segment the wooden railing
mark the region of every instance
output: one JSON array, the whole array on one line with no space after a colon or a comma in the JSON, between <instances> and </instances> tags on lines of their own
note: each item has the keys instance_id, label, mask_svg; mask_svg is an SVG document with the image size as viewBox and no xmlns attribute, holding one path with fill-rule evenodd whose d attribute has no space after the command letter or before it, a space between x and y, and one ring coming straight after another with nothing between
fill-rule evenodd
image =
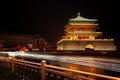
<instances>
[{"instance_id":1,"label":"wooden railing","mask_svg":"<svg viewBox=\"0 0 120 80\"><path fill-rule=\"evenodd\" d=\"M43 61L40 63L30 62L28 61L18 60L13 57L13 58L0 57L0 61L4 61L4 63L11 63L7 65L10 65L11 70L13 74L12 73L13 78L12 76L13 79L11 80L104 80L102 79L107 80L120 80L120 78L116 77L109 76L98 74L87 72L75 70L65 68L49 65L47 65L45 60L41 60Z\"/></svg>"}]
</instances>

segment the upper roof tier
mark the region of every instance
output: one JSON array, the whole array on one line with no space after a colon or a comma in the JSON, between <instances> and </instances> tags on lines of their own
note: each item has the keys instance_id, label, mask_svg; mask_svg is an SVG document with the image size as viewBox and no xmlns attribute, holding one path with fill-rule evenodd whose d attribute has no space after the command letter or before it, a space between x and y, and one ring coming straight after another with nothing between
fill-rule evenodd
<instances>
[{"instance_id":1,"label":"upper roof tier","mask_svg":"<svg viewBox=\"0 0 120 80\"><path fill-rule=\"evenodd\" d=\"M80 16L80 12L78 12L77 17L73 19L70 19L70 21L95 21L96 23L97 19L88 19Z\"/></svg>"}]
</instances>

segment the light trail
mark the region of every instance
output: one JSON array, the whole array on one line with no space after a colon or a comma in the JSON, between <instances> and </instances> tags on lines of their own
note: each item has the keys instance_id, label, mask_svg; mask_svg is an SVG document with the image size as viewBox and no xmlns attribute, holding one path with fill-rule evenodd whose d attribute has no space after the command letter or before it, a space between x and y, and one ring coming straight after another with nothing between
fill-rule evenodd
<instances>
[{"instance_id":1,"label":"light trail","mask_svg":"<svg viewBox=\"0 0 120 80\"><path fill-rule=\"evenodd\" d=\"M82 65L94 67L104 69L113 71L118 72L120 72L120 59L116 58L111 58L99 57L95 56L97 57L89 56L73 56L75 55L71 56L57 55L52 55L38 54L33 54L35 53L32 54L21 51L22 52L18 51L20 52L5 52L8 53L10 57L14 56L29 57L27 58L42 60L42 59L46 60L55 61L68 63ZM4 51L3 53L5 53Z\"/></svg>"}]
</instances>

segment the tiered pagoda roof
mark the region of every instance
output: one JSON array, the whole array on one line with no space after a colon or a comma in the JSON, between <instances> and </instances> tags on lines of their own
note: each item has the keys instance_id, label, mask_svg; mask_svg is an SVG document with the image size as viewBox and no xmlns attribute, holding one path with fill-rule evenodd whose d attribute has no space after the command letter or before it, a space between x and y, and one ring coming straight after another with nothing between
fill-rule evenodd
<instances>
[{"instance_id":1,"label":"tiered pagoda roof","mask_svg":"<svg viewBox=\"0 0 120 80\"><path fill-rule=\"evenodd\" d=\"M79 38L86 38L84 39L91 37L89 36L93 36L95 38L99 36L101 36L102 32L96 32L97 29L99 24L96 22L99 20L95 19L88 19L81 16L80 17L80 12L78 12L77 17L72 19L69 19L69 21L67 25L66 24L66 29L65 30L66 34L65 38L68 39L69 38L76 37L76 39Z\"/></svg>"}]
</instances>

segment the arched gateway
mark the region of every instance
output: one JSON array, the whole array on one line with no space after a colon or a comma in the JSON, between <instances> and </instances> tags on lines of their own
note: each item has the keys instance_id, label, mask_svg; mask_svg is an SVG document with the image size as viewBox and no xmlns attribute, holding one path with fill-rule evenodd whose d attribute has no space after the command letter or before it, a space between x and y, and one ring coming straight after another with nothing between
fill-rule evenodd
<instances>
[{"instance_id":1,"label":"arched gateway","mask_svg":"<svg viewBox=\"0 0 120 80\"><path fill-rule=\"evenodd\" d=\"M94 46L92 44L88 44L85 46L85 50L94 50Z\"/></svg>"}]
</instances>

